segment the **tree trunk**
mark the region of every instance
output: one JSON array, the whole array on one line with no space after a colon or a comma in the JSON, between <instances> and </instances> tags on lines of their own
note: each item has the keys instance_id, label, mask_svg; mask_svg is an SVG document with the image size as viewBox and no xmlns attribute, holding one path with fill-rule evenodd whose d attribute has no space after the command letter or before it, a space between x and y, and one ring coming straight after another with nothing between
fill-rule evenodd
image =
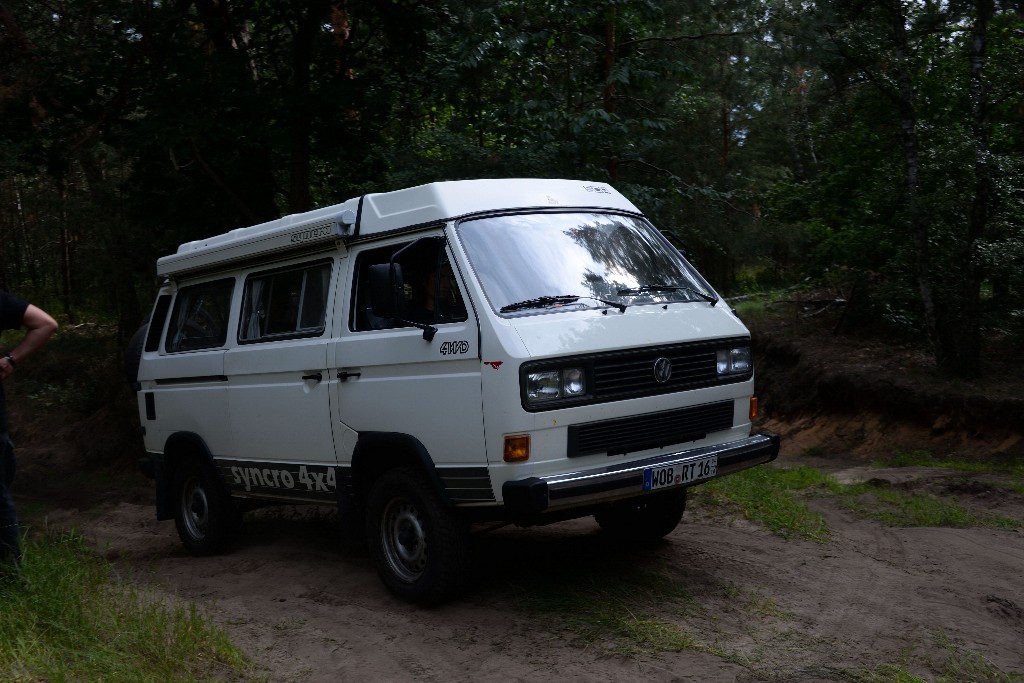
<instances>
[{"instance_id":1,"label":"tree trunk","mask_svg":"<svg viewBox=\"0 0 1024 683\"><path fill-rule=\"evenodd\" d=\"M72 291L71 232L68 226L72 223L67 213L68 200L66 187L62 181L59 185L59 192L61 200L61 210L62 224L60 230L61 297L63 311L70 324L76 324L77 320L74 311Z\"/></svg>"},{"instance_id":2,"label":"tree trunk","mask_svg":"<svg viewBox=\"0 0 1024 683\"><path fill-rule=\"evenodd\" d=\"M936 362L939 366L946 366L952 354L952 347L944 317L938 308L931 266L931 257L929 243L930 223L922 211L920 193L920 166L916 108L913 84L906 62L909 50L906 28L906 17L897 4L893 9L892 24L896 57L895 72L897 83L897 99L901 120L902 142L905 167L905 189L907 196L908 223L915 252L918 285L928 338L931 344Z\"/></svg>"},{"instance_id":3,"label":"tree trunk","mask_svg":"<svg viewBox=\"0 0 1024 683\"><path fill-rule=\"evenodd\" d=\"M118 200L108 187L102 170L88 148L79 153L78 159L95 206L102 210L109 219L105 222L108 232L103 236L111 263L131 264L130 234L121 216ZM126 343L141 321L142 314L130 268L112 268L111 296L118 314L119 336Z\"/></svg>"},{"instance_id":4,"label":"tree trunk","mask_svg":"<svg viewBox=\"0 0 1024 683\"><path fill-rule=\"evenodd\" d=\"M616 28L617 8L613 5L609 5L605 17L605 48L602 69L602 74L604 78L603 103L605 112L612 116L616 110L616 86L612 79L612 74L616 60L617 47ZM615 183L619 178L619 160L613 156L607 163L610 182Z\"/></svg>"},{"instance_id":5,"label":"tree trunk","mask_svg":"<svg viewBox=\"0 0 1024 683\"><path fill-rule=\"evenodd\" d=\"M290 151L289 210L292 214L308 211L311 207L310 180L311 174L311 142L313 111L310 101L311 89L310 69L312 65L317 35L321 28L330 18L330 7L326 3L316 2L298 19L293 38L290 119L291 147Z\"/></svg>"},{"instance_id":6,"label":"tree trunk","mask_svg":"<svg viewBox=\"0 0 1024 683\"><path fill-rule=\"evenodd\" d=\"M975 189L968 219L968 229L964 252L966 263L966 276L963 281L963 323L960 327L958 350L955 370L960 374L973 377L980 372L981 344L980 340L981 312L980 294L983 274L975 255L975 245L987 233L993 189L992 177L989 156L988 117L984 73L987 32L989 22L994 14L994 0L975 0L976 13L970 52L970 94L972 118L972 138L974 161Z\"/></svg>"}]
</instances>

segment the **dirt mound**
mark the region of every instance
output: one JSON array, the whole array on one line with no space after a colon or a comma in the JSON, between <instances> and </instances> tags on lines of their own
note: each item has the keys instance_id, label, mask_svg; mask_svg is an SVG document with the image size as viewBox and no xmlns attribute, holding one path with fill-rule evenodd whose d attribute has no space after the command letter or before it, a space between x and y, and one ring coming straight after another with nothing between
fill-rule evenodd
<instances>
[{"instance_id":1,"label":"dirt mound","mask_svg":"<svg viewBox=\"0 0 1024 683\"><path fill-rule=\"evenodd\" d=\"M919 343L860 338L838 334L827 320L810 320L796 315L767 317L751 324L756 360L756 383L763 415L762 426L785 435L784 448L791 453L822 449L856 457L882 457L901 452L925 450L940 456L1024 458L1024 374L1020 369L997 366L991 359L982 377L970 381L942 375ZM1007 357L992 348L991 357Z\"/></svg>"}]
</instances>

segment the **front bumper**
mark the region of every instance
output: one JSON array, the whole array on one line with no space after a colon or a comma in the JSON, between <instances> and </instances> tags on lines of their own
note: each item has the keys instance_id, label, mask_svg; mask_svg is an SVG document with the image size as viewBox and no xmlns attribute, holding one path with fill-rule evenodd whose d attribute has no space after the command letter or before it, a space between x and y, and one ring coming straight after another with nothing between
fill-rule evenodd
<instances>
[{"instance_id":1,"label":"front bumper","mask_svg":"<svg viewBox=\"0 0 1024 683\"><path fill-rule=\"evenodd\" d=\"M716 478L774 460L779 454L780 438L774 434L757 434L740 440L717 445L676 452L636 461L587 470L505 482L502 489L505 510L515 516L528 516L616 499L642 495L645 468L682 464L712 455L718 455Z\"/></svg>"}]
</instances>

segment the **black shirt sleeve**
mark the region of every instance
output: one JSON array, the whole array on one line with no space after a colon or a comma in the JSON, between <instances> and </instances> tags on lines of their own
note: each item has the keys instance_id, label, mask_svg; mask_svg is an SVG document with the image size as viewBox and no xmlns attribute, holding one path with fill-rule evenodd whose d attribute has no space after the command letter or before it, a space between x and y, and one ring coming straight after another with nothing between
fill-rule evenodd
<instances>
[{"instance_id":1,"label":"black shirt sleeve","mask_svg":"<svg viewBox=\"0 0 1024 683\"><path fill-rule=\"evenodd\" d=\"M0 331L5 330L14 330L22 327L24 315L29 305L29 303L7 292L0 291Z\"/></svg>"}]
</instances>

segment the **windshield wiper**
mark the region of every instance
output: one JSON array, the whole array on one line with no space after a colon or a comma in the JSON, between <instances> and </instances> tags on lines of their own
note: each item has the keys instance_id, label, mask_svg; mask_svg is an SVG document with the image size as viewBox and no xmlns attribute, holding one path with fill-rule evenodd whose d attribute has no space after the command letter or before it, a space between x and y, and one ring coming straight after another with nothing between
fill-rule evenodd
<instances>
[{"instance_id":1,"label":"windshield wiper","mask_svg":"<svg viewBox=\"0 0 1024 683\"><path fill-rule=\"evenodd\" d=\"M594 297L583 295L550 295L525 300L513 303L502 307L499 312L503 313L534 308L541 308L573 303L582 298L587 299L591 299L619 309L623 313L626 309L626 305L619 303L608 301Z\"/></svg>"},{"instance_id":2,"label":"windshield wiper","mask_svg":"<svg viewBox=\"0 0 1024 683\"><path fill-rule=\"evenodd\" d=\"M649 293L658 293L673 292L682 290L692 294L708 302L713 306L717 304L718 298L696 289L688 286L669 286L657 284L651 284L649 285L642 285L638 287L629 289L621 289L616 292L619 296L636 296Z\"/></svg>"}]
</instances>

